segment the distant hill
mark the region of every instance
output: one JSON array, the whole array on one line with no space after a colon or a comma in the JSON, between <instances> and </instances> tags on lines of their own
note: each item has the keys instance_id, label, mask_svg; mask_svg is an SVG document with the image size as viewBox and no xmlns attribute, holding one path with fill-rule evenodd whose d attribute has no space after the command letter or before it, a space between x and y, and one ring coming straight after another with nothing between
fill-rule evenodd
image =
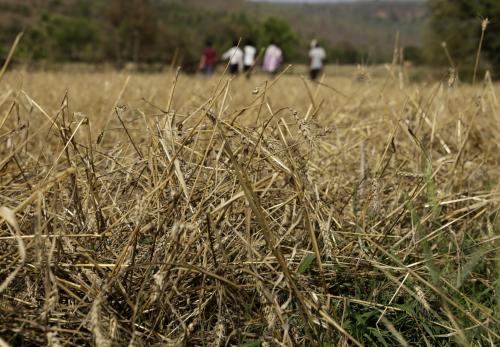
<instances>
[{"instance_id":1,"label":"distant hill","mask_svg":"<svg viewBox=\"0 0 500 347\"><path fill-rule=\"evenodd\" d=\"M251 2L271 3L300 4L331 4L346 3L377 2L381 1L390 2L418 2L418 1L422 2L426 0L245 0Z\"/></svg>"},{"instance_id":2,"label":"distant hill","mask_svg":"<svg viewBox=\"0 0 500 347\"><path fill-rule=\"evenodd\" d=\"M100 62L105 61L171 61L179 53L184 63L195 68L206 37L214 38L217 50L227 49L234 37L255 35L257 29L268 17L279 17L291 26L299 38L288 51L287 57L295 62L306 62L308 41L315 38L323 42L332 60L343 63L388 61L392 56L396 33L400 33L400 41L403 46L421 46L421 32L427 17L425 1L385 1L381 0L345 2L332 4L290 3L286 4L255 2L244 0L18 0L0 0L0 58L5 56L16 34L23 30L26 34L16 56L31 60Z\"/></svg>"},{"instance_id":3,"label":"distant hill","mask_svg":"<svg viewBox=\"0 0 500 347\"><path fill-rule=\"evenodd\" d=\"M271 16L277 16L286 19L298 33L306 39L321 38L335 44L347 44L370 51L375 51L386 56L391 56L396 33L400 33L401 44L408 46L421 46L422 30L425 24L427 16L426 5L424 1L415 0L371 1L360 1L324 4L290 3L272 3L254 2L243 0L181 0L183 3L216 11L226 12L243 10L260 17ZM163 0L175 2L180 0Z\"/></svg>"}]
</instances>

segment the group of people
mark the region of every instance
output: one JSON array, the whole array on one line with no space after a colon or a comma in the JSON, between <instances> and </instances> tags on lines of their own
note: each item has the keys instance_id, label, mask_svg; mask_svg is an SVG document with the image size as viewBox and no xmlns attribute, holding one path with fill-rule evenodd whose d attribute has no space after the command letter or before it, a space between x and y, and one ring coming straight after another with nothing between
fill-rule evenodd
<instances>
[{"instance_id":1,"label":"group of people","mask_svg":"<svg viewBox=\"0 0 500 347\"><path fill-rule=\"evenodd\" d=\"M222 60L229 61L228 70L230 74L237 75L241 72L244 72L248 78L256 65L258 59L257 50L254 43L250 40L245 43L242 48L239 41L235 40L232 47L221 56ZM267 73L273 75L277 73L283 61L283 52L275 42L271 42L269 46L265 49L262 65L262 70ZM326 52L315 39L311 43L311 48L309 52L310 63L309 68L310 76L311 80L316 80L320 74L323 68L323 63L326 58ZM206 77L213 74L217 61L217 54L211 42L208 42L206 47L203 51L200 63L200 69Z\"/></svg>"}]
</instances>

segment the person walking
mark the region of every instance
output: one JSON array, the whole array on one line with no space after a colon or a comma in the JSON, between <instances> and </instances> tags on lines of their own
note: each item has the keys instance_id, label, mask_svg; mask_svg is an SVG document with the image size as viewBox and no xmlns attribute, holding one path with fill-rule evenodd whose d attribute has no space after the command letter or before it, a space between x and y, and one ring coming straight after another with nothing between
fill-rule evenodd
<instances>
[{"instance_id":1,"label":"person walking","mask_svg":"<svg viewBox=\"0 0 500 347\"><path fill-rule=\"evenodd\" d=\"M316 40L312 40L311 44L311 48L309 52L310 62L310 77L313 81L317 79L321 72L323 68L323 61L326 57L326 52L319 44Z\"/></svg>"},{"instance_id":2,"label":"person walking","mask_svg":"<svg viewBox=\"0 0 500 347\"><path fill-rule=\"evenodd\" d=\"M265 52L263 66L263 70L273 75L277 72L283 60L282 50L276 45L274 41L271 41L271 44L267 48Z\"/></svg>"},{"instance_id":3,"label":"person walking","mask_svg":"<svg viewBox=\"0 0 500 347\"><path fill-rule=\"evenodd\" d=\"M252 40L248 40L246 45L244 47L244 71L249 79L251 71L252 70L255 64L255 62L257 50Z\"/></svg>"},{"instance_id":4,"label":"person walking","mask_svg":"<svg viewBox=\"0 0 500 347\"><path fill-rule=\"evenodd\" d=\"M240 41L236 40L233 43L233 47L231 47L228 51L223 54L222 59L227 60L229 60L229 70L230 74L235 75L237 75L242 68L243 66L243 62L244 54L242 50L238 47Z\"/></svg>"},{"instance_id":5,"label":"person walking","mask_svg":"<svg viewBox=\"0 0 500 347\"><path fill-rule=\"evenodd\" d=\"M216 52L211 41L207 41L206 47L204 49L202 53L201 59L199 67L203 74L207 77L211 76L214 73L217 56Z\"/></svg>"}]
</instances>

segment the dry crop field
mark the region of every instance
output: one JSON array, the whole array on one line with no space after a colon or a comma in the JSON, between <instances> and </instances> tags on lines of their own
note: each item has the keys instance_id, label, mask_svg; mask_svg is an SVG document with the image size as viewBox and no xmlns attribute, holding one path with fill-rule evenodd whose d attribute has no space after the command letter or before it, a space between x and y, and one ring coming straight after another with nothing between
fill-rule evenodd
<instances>
[{"instance_id":1,"label":"dry crop field","mask_svg":"<svg viewBox=\"0 0 500 347\"><path fill-rule=\"evenodd\" d=\"M219 75L211 79L184 75L105 72L49 72L9 71L0 84L0 345L193 346L350 346L359 345L495 346L500 340L499 184L500 87L487 80L473 86L446 79L412 85L391 66L378 75L357 71L314 84L295 75L284 74L271 81L260 75L249 80Z\"/></svg>"}]
</instances>

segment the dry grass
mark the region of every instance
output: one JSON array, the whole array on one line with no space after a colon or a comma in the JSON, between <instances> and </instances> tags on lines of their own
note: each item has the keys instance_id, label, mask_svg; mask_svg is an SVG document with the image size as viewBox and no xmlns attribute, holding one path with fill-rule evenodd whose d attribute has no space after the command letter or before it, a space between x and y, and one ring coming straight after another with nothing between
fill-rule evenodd
<instances>
[{"instance_id":1,"label":"dry grass","mask_svg":"<svg viewBox=\"0 0 500 347\"><path fill-rule=\"evenodd\" d=\"M477 86L448 85L448 78L428 84L411 85L391 67L379 78L364 69L353 70L350 76L324 79L319 86L287 74L272 82L259 75L250 80L225 78L208 80L188 76L105 73L54 73L10 71L0 85L0 239L0 330L1 344L98 345L230 346L353 345L495 345L500 340L499 236L498 232L500 113L497 87L489 82Z\"/></svg>"}]
</instances>

